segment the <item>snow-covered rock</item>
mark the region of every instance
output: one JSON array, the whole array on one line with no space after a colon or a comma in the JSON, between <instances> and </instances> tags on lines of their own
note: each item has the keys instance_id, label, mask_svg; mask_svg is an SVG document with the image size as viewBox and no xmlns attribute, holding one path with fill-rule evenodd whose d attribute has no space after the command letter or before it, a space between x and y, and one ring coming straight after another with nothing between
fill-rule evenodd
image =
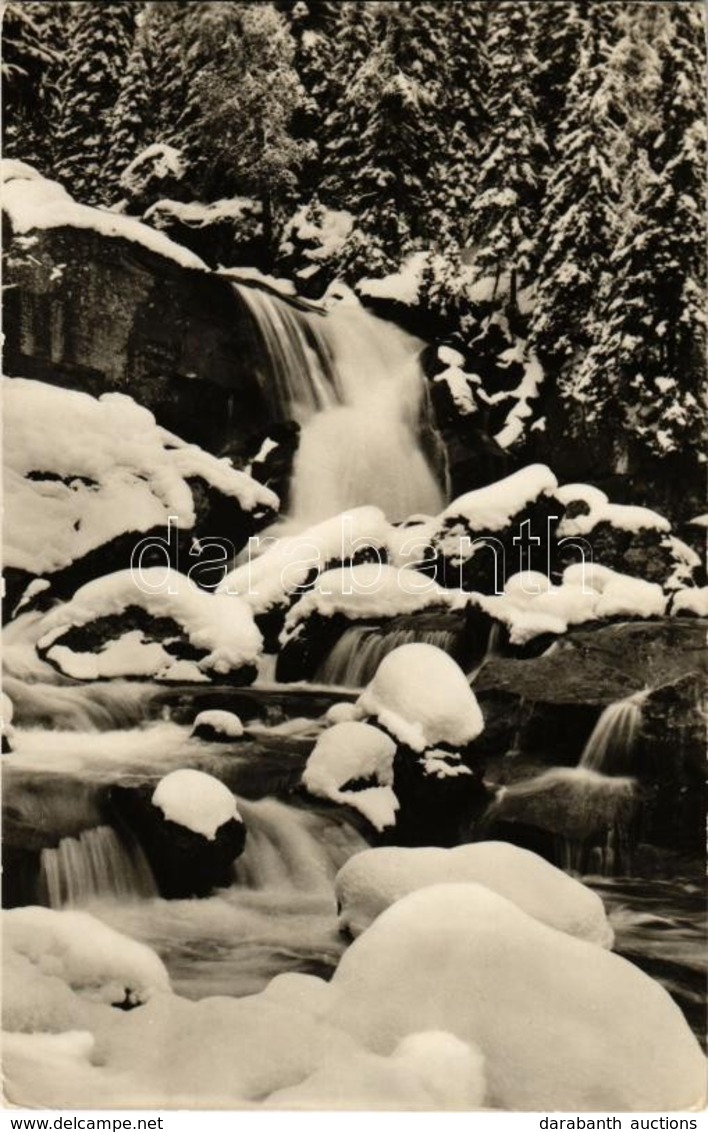
<instances>
[{"instance_id":1,"label":"snow-covered rock","mask_svg":"<svg viewBox=\"0 0 708 1132\"><path fill-rule=\"evenodd\" d=\"M143 221L189 248L211 266L247 262L255 256L263 235L262 205L252 198L239 196L207 203L167 199L164 191L156 201L153 193L149 208L143 213Z\"/></svg>"},{"instance_id":2,"label":"snow-covered rock","mask_svg":"<svg viewBox=\"0 0 708 1132\"><path fill-rule=\"evenodd\" d=\"M206 270L204 262L186 248L174 242L162 233L132 217L81 204L75 201L59 183L37 176L23 177L18 174L18 163L10 162L10 180L5 180L4 167L0 167L0 176L4 180L2 206L9 219L13 234L20 235L34 231L61 227L88 228L105 236L122 238L135 243L186 268Z\"/></svg>"},{"instance_id":3,"label":"snow-covered rock","mask_svg":"<svg viewBox=\"0 0 708 1132\"><path fill-rule=\"evenodd\" d=\"M120 188L134 208L142 210L148 202L172 190L183 181L187 168L185 159L182 152L173 146L163 143L154 143L143 149L123 170L119 179Z\"/></svg>"},{"instance_id":4,"label":"snow-covered rock","mask_svg":"<svg viewBox=\"0 0 708 1132\"><path fill-rule=\"evenodd\" d=\"M152 796L152 803L161 810L166 819L204 837L213 842L219 827L232 820L241 821L234 795L225 785L211 775L192 769L181 769L172 772L161 779Z\"/></svg>"},{"instance_id":5,"label":"snow-covered rock","mask_svg":"<svg viewBox=\"0 0 708 1132\"><path fill-rule=\"evenodd\" d=\"M169 979L163 963L150 948L115 931L87 912L71 910L56 911L47 908L30 906L6 911L3 916L3 951L11 957L16 976L6 981L4 989L4 1026L10 1030L38 1029L34 1001L23 993L34 974L41 976L48 995L47 1005L50 1009L53 990L57 992L58 1001L69 1002L58 983L78 995L94 1002L137 1005L149 1000L154 994L169 990Z\"/></svg>"},{"instance_id":6,"label":"snow-covered rock","mask_svg":"<svg viewBox=\"0 0 708 1132\"><path fill-rule=\"evenodd\" d=\"M703 1103L705 1092L705 1059L678 1006L658 983L616 954L545 925L488 888L472 884L434 885L406 896L380 915L346 952L331 982L332 1004L324 1017L379 1054L390 1054L404 1037L422 1030L441 1029L480 1050L485 1062L485 1106L515 1111L660 1111L693 1108Z\"/></svg>"},{"instance_id":7,"label":"snow-covered rock","mask_svg":"<svg viewBox=\"0 0 708 1132\"><path fill-rule=\"evenodd\" d=\"M409 306L414 306L418 300L423 274L428 258L428 252L417 252L407 258L399 271L379 279L371 278L364 278L357 285L357 291L367 298L391 300Z\"/></svg>"},{"instance_id":8,"label":"snow-covered rock","mask_svg":"<svg viewBox=\"0 0 708 1132\"><path fill-rule=\"evenodd\" d=\"M64 674L83 681L120 676L199 682L217 678L244 683L255 678L257 661L263 640L254 622L250 607L240 599L201 590L187 576L154 566L140 572L122 571L89 582L75 593L72 599L46 614L37 647L40 654Z\"/></svg>"},{"instance_id":9,"label":"snow-covered rock","mask_svg":"<svg viewBox=\"0 0 708 1132\"><path fill-rule=\"evenodd\" d=\"M50 574L68 566L127 533L143 533L157 528L164 536L170 519L180 533L193 529L198 521L198 503L191 483L200 480L232 506L234 529L243 513L255 517L278 509L276 495L230 464L158 427L152 414L125 395L114 393L99 397L30 380L15 378L3 382L4 420L5 565L33 574Z\"/></svg>"},{"instance_id":10,"label":"snow-covered rock","mask_svg":"<svg viewBox=\"0 0 708 1132\"><path fill-rule=\"evenodd\" d=\"M302 783L310 794L357 808L378 832L395 823L399 803L393 789L393 761L397 746L388 736L377 728L362 722L348 721L336 723L320 735L303 772Z\"/></svg>"},{"instance_id":11,"label":"snow-covered rock","mask_svg":"<svg viewBox=\"0 0 708 1132\"><path fill-rule=\"evenodd\" d=\"M385 657L371 682L358 698L358 708L365 715L374 719L400 742L417 752L443 745L456 749L464 748L480 735L484 727L482 714L465 675L453 659L435 646L421 643L410 643L397 648Z\"/></svg>"},{"instance_id":12,"label":"snow-covered rock","mask_svg":"<svg viewBox=\"0 0 708 1132\"><path fill-rule=\"evenodd\" d=\"M554 928L603 947L611 947L614 937L601 900L594 892L533 853L505 842L490 841L459 846L452 849L385 847L371 849L355 854L339 871L335 885L341 927L357 937L389 906L409 893L434 884L455 882L478 883L498 893L538 920Z\"/></svg>"},{"instance_id":13,"label":"snow-covered rock","mask_svg":"<svg viewBox=\"0 0 708 1132\"><path fill-rule=\"evenodd\" d=\"M380 563L365 563L357 566L328 570L322 573L312 590L301 597L291 608L286 617L281 638L283 646L306 630L306 622L315 614L322 618L343 617L351 621L367 619L384 619L435 608L452 608L464 603L466 595L444 588L411 567L396 567Z\"/></svg>"},{"instance_id":14,"label":"snow-covered rock","mask_svg":"<svg viewBox=\"0 0 708 1132\"><path fill-rule=\"evenodd\" d=\"M557 487L557 481L550 469L543 465L531 465L495 483L468 493L454 500L442 514L441 519L450 528L462 522L466 532L502 531L530 504L543 495L551 495Z\"/></svg>"},{"instance_id":15,"label":"snow-covered rock","mask_svg":"<svg viewBox=\"0 0 708 1132\"><path fill-rule=\"evenodd\" d=\"M200 712L196 717L192 726L192 735L197 738L219 742L230 742L243 736L244 732L244 726L237 714L224 710L213 709Z\"/></svg>"},{"instance_id":16,"label":"snow-covered rock","mask_svg":"<svg viewBox=\"0 0 708 1132\"><path fill-rule=\"evenodd\" d=\"M329 724L335 724L354 721L358 719L360 715L358 707L353 703L344 701L333 704L326 710L324 718Z\"/></svg>"}]
</instances>

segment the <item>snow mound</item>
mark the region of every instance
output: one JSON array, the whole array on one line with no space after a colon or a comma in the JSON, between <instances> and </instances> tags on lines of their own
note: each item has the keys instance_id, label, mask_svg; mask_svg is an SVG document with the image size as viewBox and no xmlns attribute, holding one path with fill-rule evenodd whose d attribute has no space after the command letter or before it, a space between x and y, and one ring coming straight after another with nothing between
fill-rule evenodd
<instances>
[{"instance_id":1,"label":"snow mound","mask_svg":"<svg viewBox=\"0 0 708 1132\"><path fill-rule=\"evenodd\" d=\"M160 780L152 796L152 803L162 811L166 819L184 827L212 841L220 827L230 820L241 821L234 796L224 784L209 774L194 769L181 769L172 772Z\"/></svg>"},{"instance_id":2,"label":"snow mound","mask_svg":"<svg viewBox=\"0 0 708 1132\"><path fill-rule=\"evenodd\" d=\"M478 704L465 675L453 659L437 647L422 643L409 643L396 648L384 658L371 682L358 698L357 705L362 714L373 718L400 742L417 752L443 744L456 748L464 747L482 733L484 722Z\"/></svg>"},{"instance_id":3,"label":"snow mound","mask_svg":"<svg viewBox=\"0 0 708 1132\"><path fill-rule=\"evenodd\" d=\"M449 1033L440 1030L406 1035L387 1058L364 1050L348 1051L346 1055L332 1055L303 1082L272 1094L267 1103L268 1108L297 1110L304 1109L391 1111L469 1110L478 1108L483 1104L485 1089L484 1060L479 1050Z\"/></svg>"},{"instance_id":4,"label":"snow mound","mask_svg":"<svg viewBox=\"0 0 708 1132\"><path fill-rule=\"evenodd\" d=\"M18 162L12 162L9 172L10 180L5 179L4 163L0 170L0 176L4 180L2 207L8 216L14 235L21 235L31 231L65 227L89 229L109 238L122 238L139 245L186 268L207 270L203 261L184 247L172 241L168 237L134 218L81 204L75 201L59 183L37 176L23 177L18 174Z\"/></svg>"},{"instance_id":5,"label":"snow mound","mask_svg":"<svg viewBox=\"0 0 708 1132\"><path fill-rule=\"evenodd\" d=\"M384 618L419 612L429 608L453 607L460 599L460 592L442 588L432 579L409 567L396 567L379 563L367 563L356 566L328 570L322 573L313 589L299 599L287 614L281 639L283 644L298 634L304 622L315 613L323 617L340 615L352 620L371 618Z\"/></svg>"},{"instance_id":6,"label":"snow mound","mask_svg":"<svg viewBox=\"0 0 708 1132\"><path fill-rule=\"evenodd\" d=\"M332 704L325 713L324 717L327 722L331 724L354 721L359 719L360 714L359 710L355 704L347 701Z\"/></svg>"},{"instance_id":7,"label":"snow mound","mask_svg":"<svg viewBox=\"0 0 708 1132\"><path fill-rule=\"evenodd\" d=\"M490 841L460 846L452 849L383 847L365 850L354 855L338 872L335 886L340 914L339 925L357 937L388 907L409 893L438 883L465 882L481 884L509 900L526 913L558 930L607 948L612 946L614 937L601 900L594 892L532 852L507 843Z\"/></svg>"},{"instance_id":8,"label":"snow mound","mask_svg":"<svg viewBox=\"0 0 708 1132\"><path fill-rule=\"evenodd\" d=\"M708 586L699 588L686 588L678 590L675 594L671 607L671 613L676 616L689 614L698 617L708 617Z\"/></svg>"},{"instance_id":9,"label":"snow mound","mask_svg":"<svg viewBox=\"0 0 708 1132\"><path fill-rule=\"evenodd\" d=\"M333 1001L325 1017L378 1054L390 1054L404 1037L425 1030L444 1030L480 1050L485 1060L487 1106L514 1111L661 1111L691 1109L703 1103L705 1092L705 1059L678 1006L658 983L618 955L542 924L490 889L474 884L438 884L410 894L382 913L345 953L331 983Z\"/></svg>"},{"instance_id":10,"label":"snow mound","mask_svg":"<svg viewBox=\"0 0 708 1132\"><path fill-rule=\"evenodd\" d=\"M313 795L349 805L358 810L379 831L394 824L399 804L393 789L393 763L396 747L392 740L376 727L357 721L337 722L319 737L306 765L302 778L303 785Z\"/></svg>"},{"instance_id":11,"label":"snow mound","mask_svg":"<svg viewBox=\"0 0 708 1132\"><path fill-rule=\"evenodd\" d=\"M238 715L230 711L213 709L200 712L196 717L192 726L192 735L202 730L206 730L228 739L234 739L242 737L244 733L244 726Z\"/></svg>"},{"instance_id":12,"label":"snow mound","mask_svg":"<svg viewBox=\"0 0 708 1132\"><path fill-rule=\"evenodd\" d=\"M135 1005L147 1001L158 992L169 991L169 979L163 963L151 949L113 930L87 912L70 910L55 911L47 908L30 906L6 911L3 916L3 950L30 964L37 974L58 981L80 996L96 1002L115 1004L127 1001ZM9 1003L11 1007L4 1017L5 1028L23 1030L26 1022L34 1024L31 1018L23 1018L23 1005L21 1001ZM9 980L5 989L11 992L13 980Z\"/></svg>"},{"instance_id":13,"label":"snow mound","mask_svg":"<svg viewBox=\"0 0 708 1132\"><path fill-rule=\"evenodd\" d=\"M97 679L113 676L140 676L166 680L203 680L255 664L262 648L262 638L248 605L238 599L202 590L183 574L160 567L152 567L135 574L128 569L93 580L78 590L70 601L57 607L44 617L37 649L67 675L77 679ZM91 626L93 622L121 615L132 609L142 610L150 617L172 619L192 647L203 654L198 660L187 660L169 651L171 641L160 634L160 639L146 639L141 629L110 629L111 639L97 651L93 651L90 638L77 644L73 630Z\"/></svg>"},{"instance_id":14,"label":"snow mound","mask_svg":"<svg viewBox=\"0 0 708 1132\"><path fill-rule=\"evenodd\" d=\"M617 572L598 563L575 563L563 572L563 583L598 590L600 596L595 606L596 617L630 616L647 618L664 615L666 608L667 600L660 585Z\"/></svg>"},{"instance_id":15,"label":"snow mound","mask_svg":"<svg viewBox=\"0 0 708 1132\"><path fill-rule=\"evenodd\" d=\"M190 529L196 522L195 500L187 479L199 477L247 512L278 508L277 496L225 460L217 458L158 427L152 414L124 394L111 393L95 399L92 395L15 377L3 381L5 514L5 564L37 574L59 570L127 531L140 532L166 527L171 515L179 529Z\"/></svg>"}]
</instances>

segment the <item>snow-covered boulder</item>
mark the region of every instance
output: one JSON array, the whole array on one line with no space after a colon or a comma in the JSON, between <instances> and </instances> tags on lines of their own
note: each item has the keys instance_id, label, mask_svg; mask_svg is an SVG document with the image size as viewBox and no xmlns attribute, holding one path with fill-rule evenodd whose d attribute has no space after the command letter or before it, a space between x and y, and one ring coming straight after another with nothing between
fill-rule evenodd
<instances>
[{"instance_id":1,"label":"snow-covered boulder","mask_svg":"<svg viewBox=\"0 0 708 1132\"><path fill-rule=\"evenodd\" d=\"M386 623L399 616L408 616L435 610L464 610L468 595L442 587L410 566L394 566L374 561L355 566L328 570L321 574L312 590L302 596L288 611L280 637L281 651L278 662L278 675L281 680L294 680L312 677L350 624L362 621ZM389 553L393 552L391 539Z\"/></svg>"},{"instance_id":2,"label":"snow-covered boulder","mask_svg":"<svg viewBox=\"0 0 708 1132\"><path fill-rule=\"evenodd\" d=\"M399 803L393 789L393 763L397 745L388 736L377 728L363 722L347 721L336 723L320 735L303 772L302 783L310 794L356 808L379 832L395 823Z\"/></svg>"},{"instance_id":3,"label":"snow-covered boulder","mask_svg":"<svg viewBox=\"0 0 708 1132\"><path fill-rule=\"evenodd\" d=\"M264 537L261 544L255 540L248 559L228 574L219 587L219 592L238 595L248 602L262 627L272 651L278 649L278 636L290 605L309 590L324 571L338 567L372 561L376 563L388 561L389 548L397 545L401 540L378 507L363 506L335 516L295 534L288 534L285 526L282 536L278 537L277 528Z\"/></svg>"},{"instance_id":4,"label":"snow-covered boulder","mask_svg":"<svg viewBox=\"0 0 708 1132\"><path fill-rule=\"evenodd\" d=\"M540 570L546 573L555 538L555 529L562 510L552 497L558 481L545 465L531 465L497 482L458 497L440 514L437 526L431 537L431 563L436 580L447 586L487 593L499 593L505 580L520 569Z\"/></svg>"},{"instance_id":5,"label":"snow-covered boulder","mask_svg":"<svg viewBox=\"0 0 708 1132\"><path fill-rule=\"evenodd\" d=\"M354 721L358 719L360 715L359 710L354 703L344 701L332 704L325 713L324 717L327 722L331 724L335 724Z\"/></svg>"},{"instance_id":6,"label":"snow-covered boulder","mask_svg":"<svg viewBox=\"0 0 708 1132\"><path fill-rule=\"evenodd\" d=\"M27 166L32 175L22 175L19 162L10 162L7 176L4 162L0 167L0 178L3 182L2 209L8 218L13 235L20 235L55 228L85 228L111 238L124 238L188 268L205 270L204 263L190 251L132 217L77 203L58 182L46 179Z\"/></svg>"},{"instance_id":7,"label":"snow-covered boulder","mask_svg":"<svg viewBox=\"0 0 708 1132\"><path fill-rule=\"evenodd\" d=\"M479 736L485 724L475 697L463 672L451 657L434 646L421 643L410 643L393 650L381 663L373 680L359 697L358 706L362 713L374 719L401 743L419 753L442 745L452 751L463 749Z\"/></svg>"},{"instance_id":8,"label":"snow-covered boulder","mask_svg":"<svg viewBox=\"0 0 708 1132\"><path fill-rule=\"evenodd\" d=\"M200 712L194 720L191 733L194 737L210 742L218 742L229 743L242 737L244 733L244 726L238 715L230 711L213 709Z\"/></svg>"},{"instance_id":9,"label":"snow-covered boulder","mask_svg":"<svg viewBox=\"0 0 708 1132\"><path fill-rule=\"evenodd\" d=\"M69 601L46 614L37 647L39 654L64 675L84 681L123 676L173 682L207 682L211 680L240 684L252 682L257 673L256 663L262 647L262 637L254 622L250 607L239 599L202 590L186 577L175 571L154 567L138 572L127 570L96 579L80 588Z\"/></svg>"},{"instance_id":10,"label":"snow-covered boulder","mask_svg":"<svg viewBox=\"0 0 708 1132\"><path fill-rule=\"evenodd\" d=\"M166 195L172 195L177 188L181 189L187 170L187 165L182 152L173 146L163 143L154 143L143 149L123 170L118 181L129 211L138 214L144 211L149 204Z\"/></svg>"},{"instance_id":11,"label":"snow-covered boulder","mask_svg":"<svg viewBox=\"0 0 708 1132\"><path fill-rule=\"evenodd\" d=\"M10 966L11 974L4 982L3 1025L8 1030L30 1031L44 1028L53 1029L57 1023L71 1022L71 1015L77 1006L71 1002L75 995L92 1002L134 1007L148 1001L154 994L169 991L169 979L163 963L151 949L116 932L87 912L70 910L55 911L47 908L30 906L4 911L2 927L4 962Z\"/></svg>"},{"instance_id":12,"label":"snow-covered boulder","mask_svg":"<svg viewBox=\"0 0 708 1132\"><path fill-rule=\"evenodd\" d=\"M640 576L643 580L673 589L691 582L701 567L701 560L694 550L673 535L668 519L647 507L610 503L602 491L587 484L569 484L556 489L555 496L566 510L557 531L559 540L568 539L567 544L560 543L559 552L561 565L577 561L577 544L580 539L589 549L593 561L621 573Z\"/></svg>"},{"instance_id":13,"label":"snow-covered boulder","mask_svg":"<svg viewBox=\"0 0 708 1132\"><path fill-rule=\"evenodd\" d=\"M254 199L239 196L208 203L168 199L163 191L157 200L152 194L150 206L143 214L144 221L192 251L210 265L226 264L230 265L254 263L262 256L263 246L262 204Z\"/></svg>"},{"instance_id":14,"label":"snow-covered boulder","mask_svg":"<svg viewBox=\"0 0 708 1132\"><path fill-rule=\"evenodd\" d=\"M246 831L233 794L222 782L205 772L186 768L171 772L162 779L154 790L150 787L113 787L110 797L111 804L133 831L145 851L160 892L164 897L180 899L207 895L213 888L231 884L233 862L244 849Z\"/></svg>"},{"instance_id":15,"label":"snow-covered boulder","mask_svg":"<svg viewBox=\"0 0 708 1132\"><path fill-rule=\"evenodd\" d=\"M505 842L481 842L448 849L432 847L379 847L355 854L338 872L335 885L341 927L356 938L388 907L409 893L434 884L460 882L480 884L498 893L532 916L554 928L603 947L611 947L614 937L601 900L594 892L535 854Z\"/></svg>"},{"instance_id":16,"label":"snow-covered boulder","mask_svg":"<svg viewBox=\"0 0 708 1132\"><path fill-rule=\"evenodd\" d=\"M404 1037L422 1030L443 1030L480 1051L485 1065L485 1106L515 1111L660 1111L695 1108L705 1101L705 1059L678 1006L658 983L616 954L543 924L494 891L476 884L441 884L413 892L383 912L346 952L331 982L332 1003L324 1017L378 1054L390 1054Z\"/></svg>"},{"instance_id":17,"label":"snow-covered boulder","mask_svg":"<svg viewBox=\"0 0 708 1132\"><path fill-rule=\"evenodd\" d=\"M344 210L336 210L325 207L316 199L299 207L285 226L279 250L279 258L286 268L295 273L301 293L315 297L321 296L336 275L339 257L353 228L354 219L351 213Z\"/></svg>"},{"instance_id":18,"label":"snow-covered boulder","mask_svg":"<svg viewBox=\"0 0 708 1132\"><path fill-rule=\"evenodd\" d=\"M89 578L128 565L134 548L143 536L153 536L154 549L145 551L144 565L153 559L175 563L181 552L191 568L196 560L188 556L193 535L224 533L238 548L259 525L278 510L277 496L242 471L158 427L152 414L129 397L115 392L101 397L14 377L3 382L5 441L3 449L5 514L4 566L26 585L31 577L53 580L54 591L64 595ZM219 525L214 526L214 508L219 507Z\"/></svg>"},{"instance_id":19,"label":"snow-covered boulder","mask_svg":"<svg viewBox=\"0 0 708 1132\"><path fill-rule=\"evenodd\" d=\"M593 562L583 562L567 567L563 574L563 581L565 585L598 591L599 597L593 609L597 618L623 617L633 617L648 618L661 616L666 612L667 600L660 585L638 578L619 573L601 564Z\"/></svg>"},{"instance_id":20,"label":"snow-covered boulder","mask_svg":"<svg viewBox=\"0 0 708 1132\"><path fill-rule=\"evenodd\" d=\"M161 780L152 796L152 804L161 810L166 820L179 825L200 835L210 841L214 841L218 830L227 822L241 820L233 793L217 779L201 771L190 769L182 769L170 773Z\"/></svg>"}]
</instances>

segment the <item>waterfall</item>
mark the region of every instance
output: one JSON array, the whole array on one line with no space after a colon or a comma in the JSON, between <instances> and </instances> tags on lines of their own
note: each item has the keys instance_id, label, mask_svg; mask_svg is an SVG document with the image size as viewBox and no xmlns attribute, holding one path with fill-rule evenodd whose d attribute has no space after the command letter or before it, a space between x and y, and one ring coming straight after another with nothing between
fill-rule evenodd
<instances>
[{"instance_id":1,"label":"waterfall","mask_svg":"<svg viewBox=\"0 0 708 1132\"><path fill-rule=\"evenodd\" d=\"M402 645L417 642L430 644L452 655L459 639L459 634L453 630L439 629L416 630L412 628L385 630L367 627L353 627L346 630L337 642L328 656L320 666L314 678L314 683L353 688L365 687L372 679L384 657Z\"/></svg>"},{"instance_id":2,"label":"waterfall","mask_svg":"<svg viewBox=\"0 0 708 1132\"><path fill-rule=\"evenodd\" d=\"M235 877L238 885L257 890L297 891L311 895L324 895L332 899L334 877L339 869L354 852L367 847L362 837L349 825L305 809L299 809L270 798L255 802L239 801L239 809L246 825L247 835L245 850L235 864Z\"/></svg>"},{"instance_id":3,"label":"waterfall","mask_svg":"<svg viewBox=\"0 0 708 1132\"><path fill-rule=\"evenodd\" d=\"M581 756L579 766L587 769L609 773L627 773L631 768L631 759L642 722L642 705L648 693L640 692L611 704L602 712L586 744Z\"/></svg>"},{"instance_id":4,"label":"waterfall","mask_svg":"<svg viewBox=\"0 0 708 1132\"><path fill-rule=\"evenodd\" d=\"M49 907L58 909L68 905L82 904L97 897L108 896L125 897L149 897L155 895L157 890L150 868L142 850L137 843L122 841L110 826L100 826L81 833L78 838L68 837L62 839L56 849L42 849L40 863L40 889Z\"/></svg>"},{"instance_id":5,"label":"waterfall","mask_svg":"<svg viewBox=\"0 0 708 1132\"><path fill-rule=\"evenodd\" d=\"M437 514L445 503L443 490L423 450L420 437L434 434L426 384L419 360L422 342L357 307L338 308L328 314L304 311L271 294L234 283L235 292L251 316L259 361L258 376L276 419L294 419L302 426L291 488L291 518L303 526L363 504L379 505L391 521L400 521L415 513Z\"/></svg>"}]
</instances>

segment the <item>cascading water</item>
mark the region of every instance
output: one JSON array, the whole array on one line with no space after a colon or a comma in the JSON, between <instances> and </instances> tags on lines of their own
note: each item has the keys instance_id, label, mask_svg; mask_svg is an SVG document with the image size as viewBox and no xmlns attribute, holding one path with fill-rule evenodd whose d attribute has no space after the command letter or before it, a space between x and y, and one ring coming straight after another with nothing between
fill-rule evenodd
<instances>
[{"instance_id":1,"label":"cascading water","mask_svg":"<svg viewBox=\"0 0 708 1132\"><path fill-rule=\"evenodd\" d=\"M81 833L78 838L69 837L62 839L56 848L42 850L40 861L40 892L50 907L58 909L68 905L79 905L98 897L146 898L156 895L157 888L148 863L141 848L136 842L121 839L110 826L100 826Z\"/></svg>"},{"instance_id":2,"label":"cascading water","mask_svg":"<svg viewBox=\"0 0 708 1132\"><path fill-rule=\"evenodd\" d=\"M415 642L419 642L434 645L451 655L454 651L460 635L452 630L438 629L419 630L413 629L394 629L388 631L364 627L352 627L344 632L315 675L315 682L327 685L354 688L363 687L370 682L383 658L402 645Z\"/></svg>"},{"instance_id":3,"label":"cascading water","mask_svg":"<svg viewBox=\"0 0 708 1132\"><path fill-rule=\"evenodd\" d=\"M610 777L584 767L569 768L557 767L535 776L518 781L500 790L485 816L484 827L491 831L497 823L520 823L544 832L554 842L556 863L567 871L575 873L591 872L609 877L625 870L632 844L632 829L638 806L637 781L627 777Z\"/></svg>"},{"instance_id":4,"label":"cascading water","mask_svg":"<svg viewBox=\"0 0 708 1132\"><path fill-rule=\"evenodd\" d=\"M291 488L291 519L303 526L363 504L379 505L391 521L400 521L415 513L436 514L444 504L444 493L421 446L421 433L433 434L426 386L419 362L421 342L357 307L338 308L327 314L303 311L268 293L234 283L235 290L252 317L263 362L259 376L276 418L296 419L302 428Z\"/></svg>"},{"instance_id":5,"label":"cascading water","mask_svg":"<svg viewBox=\"0 0 708 1132\"><path fill-rule=\"evenodd\" d=\"M606 773L627 773L631 768L631 759L642 722L642 706L648 693L644 692L634 694L624 699L611 704L602 712L584 748L579 765L588 769Z\"/></svg>"},{"instance_id":6,"label":"cascading water","mask_svg":"<svg viewBox=\"0 0 708 1132\"><path fill-rule=\"evenodd\" d=\"M247 828L246 849L234 866L234 884L200 900L165 900L158 897L138 901L115 896L86 901L85 908L107 924L154 948L166 963L175 992L193 999L214 995L241 996L259 992L277 973L292 970L328 975L338 962L345 945L338 932L333 882L337 871L352 854L368 846L362 837L336 813L325 815L268 798L257 802L237 801Z\"/></svg>"}]
</instances>

